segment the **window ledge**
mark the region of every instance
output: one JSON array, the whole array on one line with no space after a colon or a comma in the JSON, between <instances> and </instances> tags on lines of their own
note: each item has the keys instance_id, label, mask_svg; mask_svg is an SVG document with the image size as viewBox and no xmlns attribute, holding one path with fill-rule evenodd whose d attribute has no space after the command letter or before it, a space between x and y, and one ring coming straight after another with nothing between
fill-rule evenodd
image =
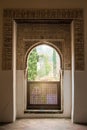
<instances>
[{"instance_id":1,"label":"window ledge","mask_svg":"<svg viewBox=\"0 0 87 130\"><path fill-rule=\"evenodd\" d=\"M33 110L28 109L23 112L25 113L48 113L46 114L50 113L48 114L55 113L60 113L60 114L64 112L61 110L43 110L31 109Z\"/></svg>"}]
</instances>

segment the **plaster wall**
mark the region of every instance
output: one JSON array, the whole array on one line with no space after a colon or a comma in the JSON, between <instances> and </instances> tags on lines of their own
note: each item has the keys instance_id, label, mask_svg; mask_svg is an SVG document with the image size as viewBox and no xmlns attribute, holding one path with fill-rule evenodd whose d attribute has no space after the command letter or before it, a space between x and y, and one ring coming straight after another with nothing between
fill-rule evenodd
<instances>
[{"instance_id":1,"label":"plaster wall","mask_svg":"<svg viewBox=\"0 0 87 130\"><path fill-rule=\"evenodd\" d=\"M12 86L13 82L13 77L12 79L13 76L12 71L4 71L2 72L1 70L0 75L0 122L11 122L13 119L13 84Z\"/></svg>"}]
</instances>

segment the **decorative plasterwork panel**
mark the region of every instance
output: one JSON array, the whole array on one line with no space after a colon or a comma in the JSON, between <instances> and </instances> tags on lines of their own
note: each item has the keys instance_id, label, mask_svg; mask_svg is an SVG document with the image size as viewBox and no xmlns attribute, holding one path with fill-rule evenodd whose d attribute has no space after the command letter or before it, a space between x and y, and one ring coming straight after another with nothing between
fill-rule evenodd
<instances>
[{"instance_id":1,"label":"decorative plasterwork panel","mask_svg":"<svg viewBox=\"0 0 87 130\"><path fill-rule=\"evenodd\" d=\"M64 21L58 20L60 21L52 20L33 20L35 21L29 20L28 23L18 23L17 26L17 69L19 70L23 70L25 68L24 65L25 55L27 52L28 49L29 51L31 47L37 44L38 44L39 41L41 45L42 44L44 43L40 41L45 41L44 44L48 44L56 46L57 49L61 51L62 56L64 63L63 61L62 68L64 68L66 70L70 70L71 68L71 43L70 45L71 41L71 34L70 21ZM25 40L26 38L26 42L24 42ZM27 50L26 48L27 46Z\"/></svg>"},{"instance_id":2,"label":"decorative plasterwork panel","mask_svg":"<svg viewBox=\"0 0 87 130\"><path fill-rule=\"evenodd\" d=\"M25 20L27 21L28 20L32 19L34 21L36 19L48 19L49 21L53 19L56 20L69 20L74 21L74 36L75 58L75 70L84 70L84 38L83 21L83 10L81 9L4 9L3 14L3 51L2 68L4 70L8 70L12 69L12 58L13 52L12 54L13 47L12 43L13 35L13 21L19 22Z\"/></svg>"},{"instance_id":3,"label":"decorative plasterwork panel","mask_svg":"<svg viewBox=\"0 0 87 130\"><path fill-rule=\"evenodd\" d=\"M25 45L25 53L26 54L24 58L25 62L23 62L23 64L24 65L23 68L26 68L27 67L27 57L29 53L28 52L29 52L29 48L33 49L31 47L32 47L32 44L33 46L36 46L36 45L46 44L49 45L53 47L57 50L58 53L59 53L61 60L61 69L64 69L64 64L63 63L64 63L64 55L63 55L63 51L64 51L64 40L62 39L61 40L58 39L58 40L57 39L54 40L54 39L53 40L50 40L50 39L46 39L46 41L41 39L37 39L37 40L29 40L29 39L26 39L24 41L25 44L24 45ZM17 66L19 68L20 63ZM36 44L33 44L33 43L36 43ZM22 66L20 66L20 69ZM52 43L52 44L51 43ZM27 52L27 53L26 52Z\"/></svg>"}]
</instances>

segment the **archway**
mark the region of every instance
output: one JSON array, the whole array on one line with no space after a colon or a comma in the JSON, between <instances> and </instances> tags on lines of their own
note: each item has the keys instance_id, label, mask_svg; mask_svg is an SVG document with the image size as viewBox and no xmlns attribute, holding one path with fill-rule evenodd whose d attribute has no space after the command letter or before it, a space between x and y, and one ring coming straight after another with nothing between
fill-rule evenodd
<instances>
[{"instance_id":1,"label":"archway","mask_svg":"<svg viewBox=\"0 0 87 130\"><path fill-rule=\"evenodd\" d=\"M45 43L46 44L40 44L36 46L32 47L32 49L28 51L27 56L26 65L27 63L26 75L27 73L26 79L27 77L27 109L29 110L33 110L37 109L39 111L44 110L42 111L49 110L58 110L62 111L61 102L62 102L61 98L62 94L61 95L62 87L62 82L61 84L62 79L62 75L61 71L62 65L62 61L59 51L58 53L58 49L55 49L49 42L49 45Z\"/></svg>"}]
</instances>

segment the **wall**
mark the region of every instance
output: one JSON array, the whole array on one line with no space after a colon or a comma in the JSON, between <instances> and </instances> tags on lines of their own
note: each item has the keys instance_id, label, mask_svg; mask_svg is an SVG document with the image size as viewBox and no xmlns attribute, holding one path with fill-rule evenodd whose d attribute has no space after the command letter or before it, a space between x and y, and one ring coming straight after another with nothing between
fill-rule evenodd
<instances>
[{"instance_id":1,"label":"wall","mask_svg":"<svg viewBox=\"0 0 87 130\"><path fill-rule=\"evenodd\" d=\"M87 16L86 18L87 12L87 0L72 0L74 1L66 0L60 0L62 1L55 0L55 3L54 0L37 0L37 2L33 0L28 1L26 0L23 1L19 0L16 4L15 0L10 0L4 1L6 0L1 0L0 3L0 26L1 24L2 18L2 11L1 9L6 8L61 8L84 8L84 18L85 22L84 24L85 38L84 36L85 44L85 70L81 72L82 71L75 71L75 81L74 96L73 117L73 122L86 123L87 123L87 102L83 102L86 101L87 96L86 91L87 93L87 85L86 87L87 81L86 79L87 75ZM0 121L13 121L13 106L11 98L12 100L12 95L11 95L13 91L12 90L13 82L10 81L14 81L12 79L12 69L11 72L7 71L8 72L3 72L0 68L0 83L2 80L2 84L0 84L0 104L1 102L0 109ZM0 27L1 28L0 33L0 48L2 45L2 27L1 25ZM5 88L8 88L8 95L5 93L4 92ZM6 105L8 100L9 99L10 104L8 108ZM1 50L0 52L0 67L1 65ZM4 117L1 110L5 110L6 114L4 112ZM5 101L3 103L3 97L5 97ZM10 97L8 99L7 98L7 97ZM3 116L3 118L1 117Z\"/></svg>"},{"instance_id":2,"label":"wall","mask_svg":"<svg viewBox=\"0 0 87 130\"><path fill-rule=\"evenodd\" d=\"M18 23L17 26L17 72L17 91L16 89L17 97L17 118L26 117L32 117L32 114L28 113L29 114L24 114L24 104L25 93L24 74L24 70L26 66L24 66L24 58L26 53L31 46L36 43L38 43L42 36L44 41L44 39L48 39L47 41L51 42L53 44L59 49L62 54L63 62L64 60L62 67L64 68L63 85L63 103L63 114L50 114L50 115L45 114L44 116L53 117L53 116L60 117L71 117L71 81L70 76L71 78L71 55L67 55L70 54L71 54L71 36L70 32L71 28L70 26L70 22L69 21L66 25L64 22L64 20L62 24L61 25L61 21L58 23L55 22L57 21L54 21L53 25L51 20L51 24L45 23L45 21L42 25L41 23L37 24L30 22L32 23ZM40 115L36 114L33 116L41 117L44 115L42 114ZM62 39L59 41L55 39L57 39ZM26 39L25 41L23 40ZM52 38L52 42L51 40Z\"/></svg>"},{"instance_id":3,"label":"wall","mask_svg":"<svg viewBox=\"0 0 87 130\"><path fill-rule=\"evenodd\" d=\"M12 99L13 95L13 90L12 86L13 82L13 77L12 79L13 76L11 71L2 71L4 72L0 72L0 98L1 96L0 101L0 121L5 122L11 122L13 119L13 97Z\"/></svg>"},{"instance_id":4,"label":"wall","mask_svg":"<svg viewBox=\"0 0 87 130\"><path fill-rule=\"evenodd\" d=\"M2 18L3 12L1 8L0 11L0 122L11 122L13 119L13 97L12 99L13 94L13 90L12 86L13 82L13 75L11 70L7 71L2 71L2 50L3 36L3 22L2 24L3 20L3 16Z\"/></svg>"},{"instance_id":5,"label":"wall","mask_svg":"<svg viewBox=\"0 0 87 130\"><path fill-rule=\"evenodd\" d=\"M74 101L74 107L75 105L74 109L74 113L73 118L74 116L74 122L78 122L87 123L87 101L86 103L87 95L87 16L86 18L87 12L87 8L84 8L84 20L85 18L84 23L84 40L85 46L84 44L85 50L85 70L81 72L82 71L76 71L75 74L75 84L74 93L75 91L74 96L75 94Z\"/></svg>"}]
</instances>

